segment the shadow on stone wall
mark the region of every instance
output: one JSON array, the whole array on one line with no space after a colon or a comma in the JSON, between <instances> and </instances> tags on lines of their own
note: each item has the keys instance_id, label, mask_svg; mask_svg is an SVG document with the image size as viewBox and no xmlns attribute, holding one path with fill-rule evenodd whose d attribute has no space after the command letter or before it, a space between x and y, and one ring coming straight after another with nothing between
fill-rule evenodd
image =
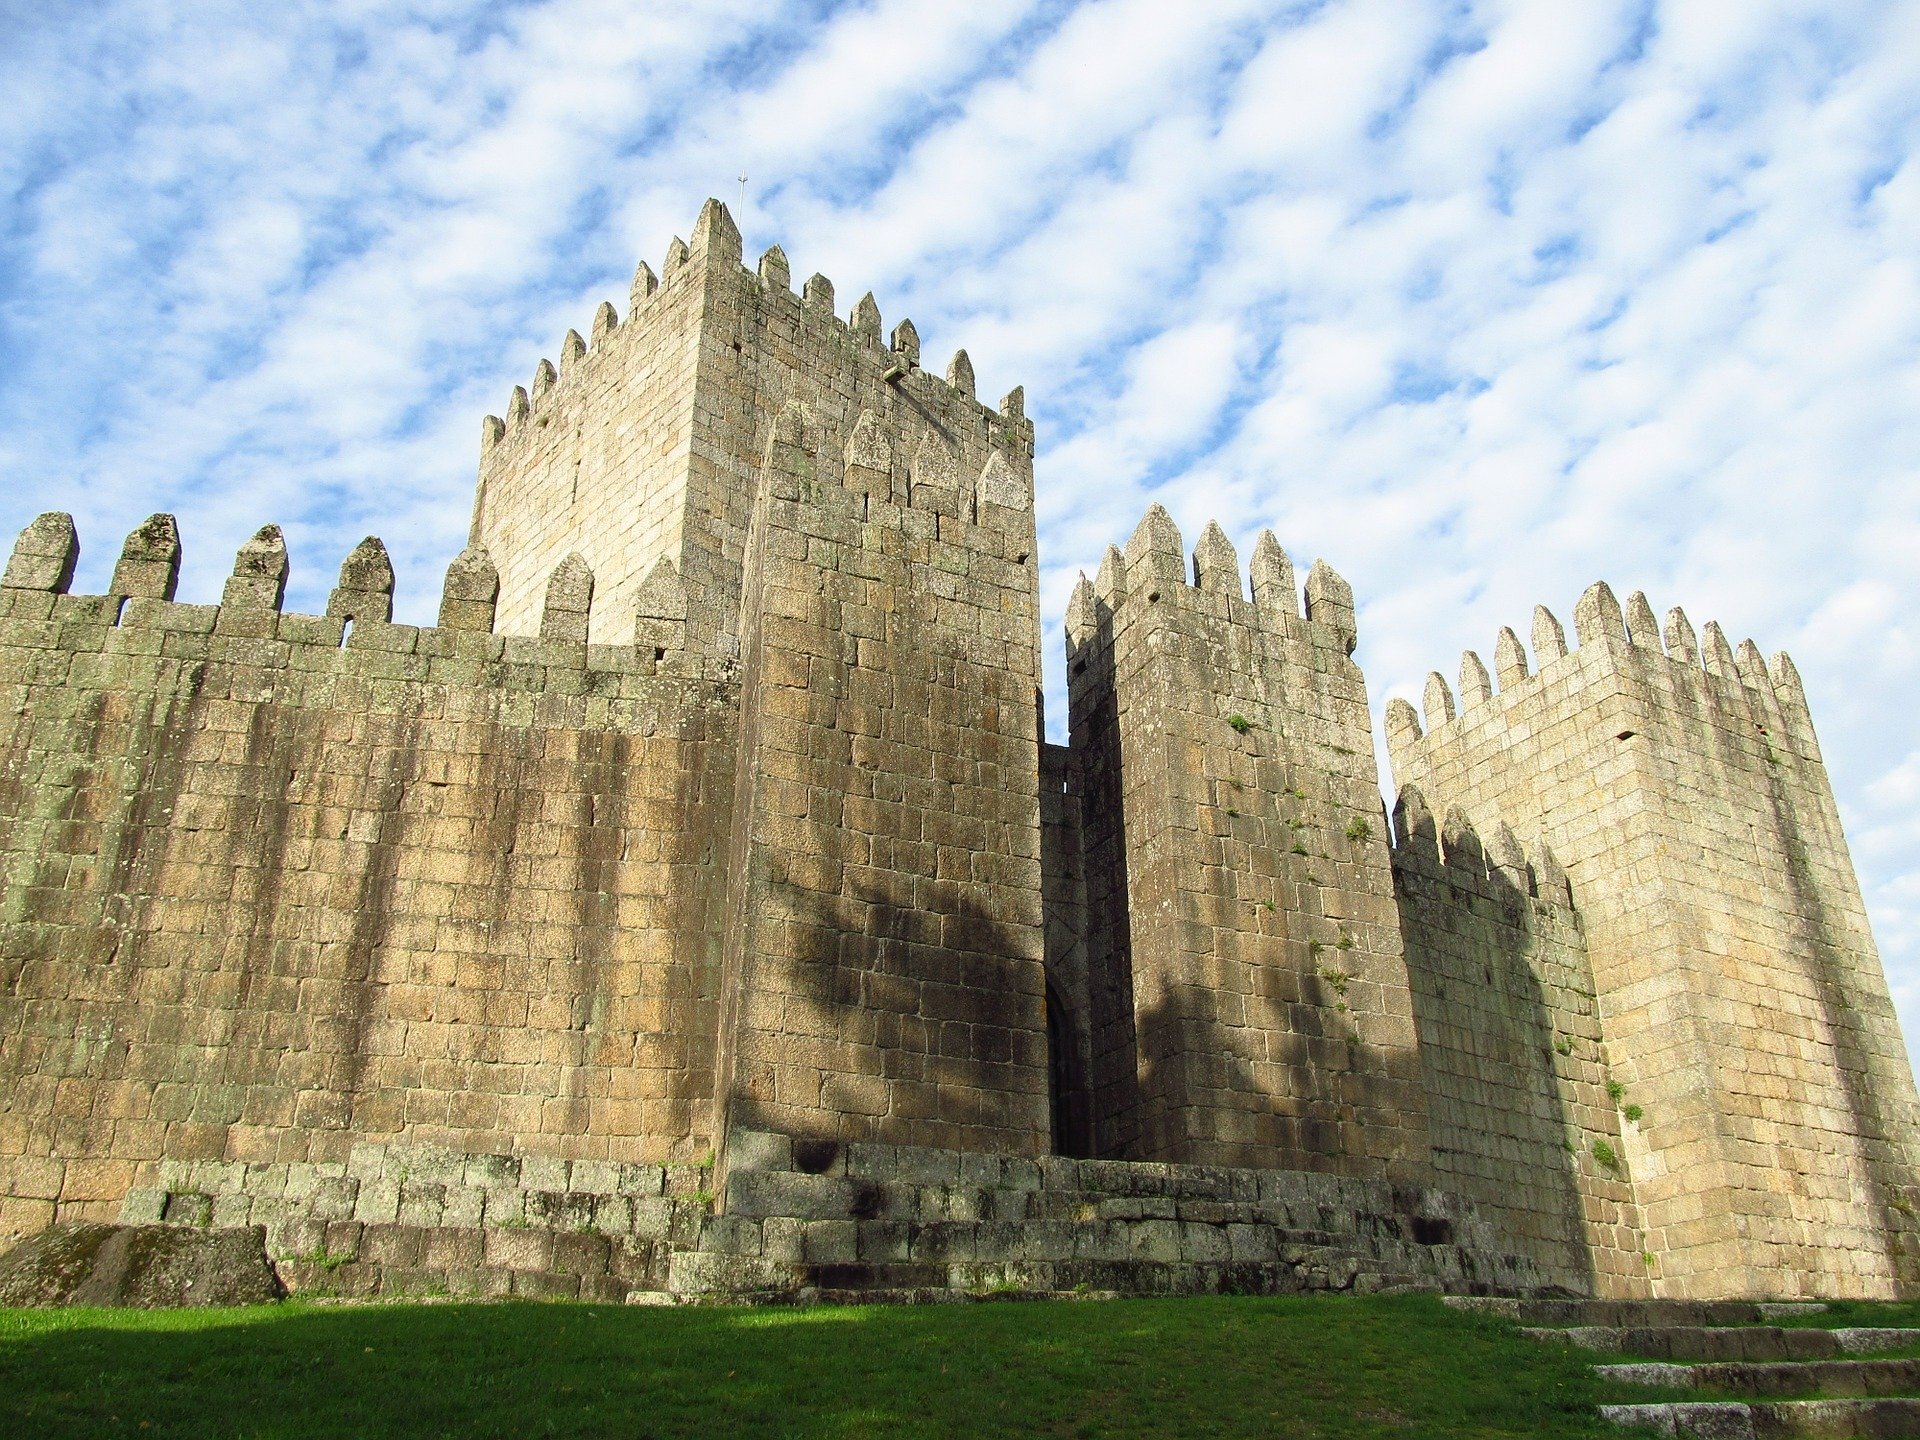
<instances>
[{"instance_id":1,"label":"shadow on stone wall","mask_svg":"<svg viewBox=\"0 0 1920 1440\"><path fill-rule=\"evenodd\" d=\"M938 910L909 903L912 882L890 874L873 885L849 880L846 894L831 895L776 877L761 886L755 933L762 939L740 978L731 1067L722 1095L724 1128L765 1130L801 1138L860 1140L1011 1154L1039 1154L1051 1149L1044 982L1034 930L999 920L968 898L966 886L941 886Z\"/></svg>"},{"instance_id":2,"label":"shadow on stone wall","mask_svg":"<svg viewBox=\"0 0 1920 1440\"><path fill-rule=\"evenodd\" d=\"M1877 1092L1874 1056L1865 1044L1862 997L1852 982L1844 925L1838 924L1824 898L1825 889L1814 873L1798 817L1778 767L1769 766L1767 798L1774 834L1773 851L1785 858L1785 879L1794 903L1786 908L1799 952L1810 959L1809 974L1817 990L1820 1032L1834 1045L1833 1071L1841 1086L1860 1158L1869 1178L1868 1206L1883 1242L1897 1297L1920 1295L1920 1179L1911 1150L1903 1154L1899 1135L1911 1132L1914 1116L1892 1113L1892 1097ZM1874 1018L1897 1032L1897 1020L1883 1012ZM1906 1088L1905 1075L1887 1075L1891 1088ZM1899 1058L1879 1057L1880 1066L1899 1065Z\"/></svg>"},{"instance_id":3,"label":"shadow on stone wall","mask_svg":"<svg viewBox=\"0 0 1920 1440\"><path fill-rule=\"evenodd\" d=\"M1419 790L1408 786L1395 809L1394 874L1426 1096L1434 1168L1440 1183L1468 1195L1519 1251L1533 1257L1549 1280L1581 1293L1593 1293L1597 1272L1586 1232L1580 1156L1568 1149L1569 1137L1583 1133L1568 1109L1555 1061L1581 1041L1560 1031L1533 954L1544 941L1535 933L1545 896L1536 899L1537 878L1506 832L1499 837L1508 852L1492 864L1463 812L1449 812L1444 853Z\"/></svg>"}]
</instances>

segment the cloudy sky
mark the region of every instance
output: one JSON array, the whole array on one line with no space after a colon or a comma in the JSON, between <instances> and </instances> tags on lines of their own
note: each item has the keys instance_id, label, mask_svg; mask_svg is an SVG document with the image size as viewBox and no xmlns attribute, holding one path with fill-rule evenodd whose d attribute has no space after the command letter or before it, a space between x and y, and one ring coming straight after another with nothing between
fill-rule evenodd
<instances>
[{"instance_id":1,"label":"cloudy sky","mask_svg":"<svg viewBox=\"0 0 1920 1440\"><path fill-rule=\"evenodd\" d=\"M1074 577L1159 499L1189 535L1216 516L1243 547L1269 523L1301 564L1323 555L1353 581L1376 709L1547 602L1563 616L1596 577L1794 654L1805 677L1907 1033L1920 1029L1920 160L1920 0L1345 0L1277 5L1246 0L883 0L859 4L560 0L528 4L109 2L16 13L0 65L0 530L54 507L77 514L83 588L101 588L122 534L155 509L180 513L188 552L182 598L214 599L237 543L268 519L288 527L295 605L319 607L341 556L365 533L385 536L400 572L399 619L425 621L466 524L480 422L604 297L623 302L635 258L659 261L709 193L729 200L753 254L768 245L918 325L933 365L965 344L989 396L1024 382L1035 421L1051 683L1060 684L1058 619Z\"/></svg>"}]
</instances>

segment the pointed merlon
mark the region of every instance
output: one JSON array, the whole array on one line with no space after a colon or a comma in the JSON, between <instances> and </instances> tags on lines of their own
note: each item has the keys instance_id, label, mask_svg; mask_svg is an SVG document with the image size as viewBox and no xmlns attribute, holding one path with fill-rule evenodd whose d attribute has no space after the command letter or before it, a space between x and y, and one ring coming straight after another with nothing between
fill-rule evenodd
<instances>
[{"instance_id":1,"label":"pointed merlon","mask_svg":"<svg viewBox=\"0 0 1920 1440\"><path fill-rule=\"evenodd\" d=\"M358 623L373 622L386 623L391 620L394 574L388 554L380 538L368 536L342 562L337 586L331 593L326 610L327 615Z\"/></svg>"},{"instance_id":2,"label":"pointed merlon","mask_svg":"<svg viewBox=\"0 0 1920 1440\"><path fill-rule=\"evenodd\" d=\"M738 266L742 258L742 237L733 218L723 202L710 197L703 205L693 231L691 249L702 252L711 260L727 260Z\"/></svg>"},{"instance_id":3,"label":"pointed merlon","mask_svg":"<svg viewBox=\"0 0 1920 1440\"><path fill-rule=\"evenodd\" d=\"M918 368L920 361L921 347L917 329L910 319L902 319L894 328L891 336L890 349L907 363L910 368Z\"/></svg>"},{"instance_id":4,"label":"pointed merlon","mask_svg":"<svg viewBox=\"0 0 1920 1440\"><path fill-rule=\"evenodd\" d=\"M1096 636L1098 625L1098 600L1091 583L1083 571L1079 576L1067 606L1065 621L1065 631L1070 651L1076 650Z\"/></svg>"},{"instance_id":5,"label":"pointed merlon","mask_svg":"<svg viewBox=\"0 0 1920 1440\"><path fill-rule=\"evenodd\" d=\"M63 512L48 512L40 515L23 530L16 542L0 583L0 587L60 594L67 593L74 573L79 551L76 529L71 515Z\"/></svg>"},{"instance_id":6,"label":"pointed merlon","mask_svg":"<svg viewBox=\"0 0 1920 1440\"><path fill-rule=\"evenodd\" d=\"M1537 605L1534 612L1532 628L1532 646L1536 665L1542 670L1555 661L1564 657L1568 654L1564 630L1557 618L1545 605Z\"/></svg>"},{"instance_id":7,"label":"pointed merlon","mask_svg":"<svg viewBox=\"0 0 1920 1440\"><path fill-rule=\"evenodd\" d=\"M791 290L791 272L787 257L783 249L777 244L772 246L763 254L758 263L758 276L763 286L770 291L787 292Z\"/></svg>"},{"instance_id":8,"label":"pointed merlon","mask_svg":"<svg viewBox=\"0 0 1920 1440\"><path fill-rule=\"evenodd\" d=\"M579 552L571 552L552 572L545 593L539 633L541 641L572 644L586 644L594 581L592 572Z\"/></svg>"},{"instance_id":9,"label":"pointed merlon","mask_svg":"<svg viewBox=\"0 0 1920 1440\"><path fill-rule=\"evenodd\" d=\"M1306 617L1309 621L1329 626L1340 640L1345 654L1351 656L1357 642L1357 626L1352 587L1348 582L1323 560L1317 559L1310 569L1306 584Z\"/></svg>"},{"instance_id":10,"label":"pointed merlon","mask_svg":"<svg viewBox=\"0 0 1920 1440\"><path fill-rule=\"evenodd\" d=\"M531 408L528 393L524 387L516 385L513 389L508 406L507 421L508 428L516 428L526 420Z\"/></svg>"},{"instance_id":11,"label":"pointed merlon","mask_svg":"<svg viewBox=\"0 0 1920 1440\"><path fill-rule=\"evenodd\" d=\"M868 290L857 303L851 315L850 327L854 335L866 343L876 346L880 345L883 323L878 305L872 292Z\"/></svg>"},{"instance_id":12,"label":"pointed merlon","mask_svg":"<svg viewBox=\"0 0 1920 1440\"><path fill-rule=\"evenodd\" d=\"M1249 568L1254 605L1270 617L1287 616L1299 618L1300 604L1292 562L1270 529L1263 529L1257 537L1250 559Z\"/></svg>"},{"instance_id":13,"label":"pointed merlon","mask_svg":"<svg viewBox=\"0 0 1920 1440\"><path fill-rule=\"evenodd\" d=\"M1568 876L1555 855L1542 838L1536 838L1531 848L1530 856L1535 896L1542 901L1563 908L1571 908L1572 900Z\"/></svg>"},{"instance_id":14,"label":"pointed merlon","mask_svg":"<svg viewBox=\"0 0 1920 1440\"><path fill-rule=\"evenodd\" d=\"M1029 483L1022 478L1024 470L1008 460L1004 453L996 449L991 454L977 482L976 495L979 503L996 505L1009 509L1031 509L1032 499Z\"/></svg>"},{"instance_id":15,"label":"pointed merlon","mask_svg":"<svg viewBox=\"0 0 1920 1440\"><path fill-rule=\"evenodd\" d=\"M1095 578L1096 593L1112 608L1118 608L1124 601L1128 592L1127 562L1123 553L1118 546L1109 544L1105 550Z\"/></svg>"},{"instance_id":16,"label":"pointed merlon","mask_svg":"<svg viewBox=\"0 0 1920 1440\"><path fill-rule=\"evenodd\" d=\"M1743 641L1736 651L1735 660L1737 672L1746 684L1764 695L1770 692L1772 687L1768 678L1765 660L1756 643L1750 638Z\"/></svg>"},{"instance_id":17,"label":"pointed merlon","mask_svg":"<svg viewBox=\"0 0 1920 1440\"><path fill-rule=\"evenodd\" d=\"M1706 672L1730 679L1737 679L1737 670L1732 650L1717 622L1709 621L1704 628L1702 636L1703 661Z\"/></svg>"},{"instance_id":18,"label":"pointed merlon","mask_svg":"<svg viewBox=\"0 0 1920 1440\"><path fill-rule=\"evenodd\" d=\"M499 416L485 415L482 422L482 455L491 450L504 437L506 429L505 423Z\"/></svg>"},{"instance_id":19,"label":"pointed merlon","mask_svg":"<svg viewBox=\"0 0 1920 1440\"><path fill-rule=\"evenodd\" d=\"M670 244L663 262L662 279L671 280L676 273L687 261L689 254L687 243L676 235Z\"/></svg>"},{"instance_id":20,"label":"pointed merlon","mask_svg":"<svg viewBox=\"0 0 1920 1440\"><path fill-rule=\"evenodd\" d=\"M1459 673L1460 704L1463 712L1470 710L1492 698L1492 682L1485 665L1475 651L1470 649L1463 652Z\"/></svg>"},{"instance_id":21,"label":"pointed merlon","mask_svg":"<svg viewBox=\"0 0 1920 1440\"><path fill-rule=\"evenodd\" d=\"M1583 593L1576 605L1575 624L1579 643L1582 648L1597 647L1607 651L1619 648L1626 640L1623 612L1619 603L1607 582L1601 581L1593 584Z\"/></svg>"},{"instance_id":22,"label":"pointed merlon","mask_svg":"<svg viewBox=\"0 0 1920 1440\"><path fill-rule=\"evenodd\" d=\"M657 291L658 280L653 269L642 259L636 267L630 290L629 318Z\"/></svg>"},{"instance_id":23,"label":"pointed merlon","mask_svg":"<svg viewBox=\"0 0 1920 1440\"><path fill-rule=\"evenodd\" d=\"M689 598L684 582L671 558L664 556L655 561L641 582L634 603L634 645L644 653L651 648L656 658L663 658L667 652L684 649Z\"/></svg>"},{"instance_id":24,"label":"pointed merlon","mask_svg":"<svg viewBox=\"0 0 1920 1440\"><path fill-rule=\"evenodd\" d=\"M1218 523L1209 520L1193 552L1194 587L1203 591L1230 596L1236 599L1244 598L1236 549Z\"/></svg>"},{"instance_id":25,"label":"pointed merlon","mask_svg":"<svg viewBox=\"0 0 1920 1440\"><path fill-rule=\"evenodd\" d=\"M479 546L469 546L456 557L446 573L438 621L439 628L470 633L492 633L499 587L499 576L487 550Z\"/></svg>"},{"instance_id":26,"label":"pointed merlon","mask_svg":"<svg viewBox=\"0 0 1920 1440\"><path fill-rule=\"evenodd\" d=\"M1769 667L1769 676L1776 699L1785 713L1795 748L1802 754L1819 764L1820 754L1800 675L1790 655L1783 650L1772 655Z\"/></svg>"},{"instance_id":27,"label":"pointed merlon","mask_svg":"<svg viewBox=\"0 0 1920 1440\"><path fill-rule=\"evenodd\" d=\"M832 282L822 274L816 272L805 283L803 293L803 301L807 304L819 307L831 314L835 307L835 290Z\"/></svg>"},{"instance_id":28,"label":"pointed merlon","mask_svg":"<svg viewBox=\"0 0 1920 1440\"><path fill-rule=\"evenodd\" d=\"M618 314L611 301L602 301L596 310L591 328L591 345L596 350L602 349L608 337L618 328Z\"/></svg>"},{"instance_id":29,"label":"pointed merlon","mask_svg":"<svg viewBox=\"0 0 1920 1440\"><path fill-rule=\"evenodd\" d=\"M1803 684L1797 667L1788 652L1783 650L1774 653L1769 664L1769 677L1777 694L1781 694L1784 699L1789 699L1803 711L1806 707Z\"/></svg>"},{"instance_id":30,"label":"pointed merlon","mask_svg":"<svg viewBox=\"0 0 1920 1440\"><path fill-rule=\"evenodd\" d=\"M1524 648L1511 627L1502 627L1497 637L1495 649L1495 670L1500 689L1503 693L1528 678L1528 662Z\"/></svg>"},{"instance_id":31,"label":"pointed merlon","mask_svg":"<svg viewBox=\"0 0 1920 1440\"><path fill-rule=\"evenodd\" d=\"M963 348L956 351L950 362L946 372L946 379L949 386L970 399L975 397L976 381L974 369L967 351Z\"/></svg>"},{"instance_id":32,"label":"pointed merlon","mask_svg":"<svg viewBox=\"0 0 1920 1440\"><path fill-rule=\"evenodd\" d=\"M1184 583L1183 568L1183 544L1179 530L1163 506L1153 503L1127 542L1124 552L1129 577L1150 585L1176 585ZM1160 598L1156 590L1149 598Z\"/></svg>"},{"instance_id":33,"label":"pointed merlon","mask_svg":"<svg viewBox=\"0 0 1920 1440\"><path fill-rule=\"evenodd\" d=\"M1024 386L1016 386L1003 397L999 409L1003 417L1012 420L1021 420L1025 418L1024 404L1025 400Z\"/></svg>"},{"instance_id":34,"label":"pointed merlon","mask_svg":"<svg viewBox=\"0 0 1920 1440\"><path fill-rule=\"evenodd\" d=\"M1508 881L1522 894L1530 893L1532 886L1525 851L1511 827L1502 819L1497 819L1486 839L1486 857L1490 868Z\"/></svg>"},{"instance_id":35,"label":"pointed merlon","mask_svg":"<svg viewBox=\"0 0 1920 1440\"><path fill-rule=\"evenodd\" d=\"M1442 675L1436 671L1430 673L1425 684L1422 709L1424 713L1426 730L1430 733L1438 730L1455 718L1455 704L1453 695Z\"/></svg>"},{"instance_id":36,"label":"pointed merlon","mask_svg":"<svg viewBox=\"0 0 1920 1440\"><path fill-rule=\"evenodd\" d=\"M1422 791L1416 785L1408 784L1400 788L1393 810L1393 824L1396 841L1395 851L1410 851L1433 860L1438 859L1438 835L1434 818Z\"/></svg>"},{"instance_id":37,"label":"pointed merlon","mask_svg":"<svg viewBox=\"0 0 1920 1440\"><path fill-rule=\"evenodd\" d=\"M844 482L848 488L886 503L893 503L893 478L895 459L892 447L878 418L870 411L863 411L855 425L845 451Z\"/></svg>"},{"instance_id":38,"label":"pointed merlon","mask_svg":"<svg viewBox=\"0 0 1920 1440\"><path fill-rule=\"evenodd\" d=\"M232 572L224 587L221 607L257 611L277 611L281 609L289 567L287 550L280 526L269 524L255 533L238 551Z\"/></svg>"},{"instance_id":39,"label":"pointed merlon","mask_svg":"<svg viewBox=\"0 0 1920 1440\"><path fill-rule=\"evenodd\" d=\"M952 449L940 439L937 432L929 430L922 438L911 459L909 469L909 504L920 505L922 489L953 495L958 489L957 458Z\"/></svg>"},{"instance_id":40,"label":"pointed merlon","mask_svg":"<svg viewBox=\"0 0 1920 1440\"><path fill-rule=\"evenodd\" d=\"M662 556L650 567L636 592L634 607L636 616L656 620L685 620L688 614L689 600L687 589L672 558Z\"/></svg>"},{"instance_id":41,"label":"pointed merlon","mask_svg":"<svg viewBox=\"0 0 1920 1440\"><path fill-rule=\"evenodd\" d=\"M1626 627L1629 643L1636 647L1656 651L1662 650L1659 627L1645 593L1636 589L1629 597L1626 606Z\"/></svg>"},{"instance_id":42,"label":"pointed merlon","mask_svg":"<svg viewBox=\"0 0 1920 1440\"><path fill-rule=\"evenodd\" d=\"M181 556L181 543L175 519L171 514L155 514L129 534L113 573L108 593L116 596L150 598L171 601L176 593Z\"/></svg>"},{"instance_id":43,"label":"pointed merlon","mask_svg":"<svg viewBox=\"0 0 1920 1440\"><path fill-rule=\"evenodd\" d=\"M1422 736L1422 728L1417 712L1411 703L1400 697L1390 699L1386 708L1384 726L1390 767L1397 775L1405 773Z\"/></svg>"},{"instance_id":44,"label":"pointed merlon","mask_svg":"<svg viewBox=\"0 0 1920 1440\"><path fill-rule=\"evenodd\" d=\"M819 436L808 410L796 399L789 399L776 416L764 461L768 474L805 485L814 481L818 474Z\"/></svg>"},{"instance_id":45,"label":"pointed merlon","mask_svg":"<svg viewBox=\"0 0 1920 1440\"><path fill-rule=\"evenodd\" d=\"M587 346L585 341L576 330L569 329L564 337L561 349L561 367L563 371L571 371L587 353Z\"/></svg>"},{"instance_id":46,"label":"pointed merlon","mask_svg":"<svg viewBox=\"0 0 1920 1440\"><path fill-rule=\"evenodd\" d=\"M1441 827L1441 844L1446 865L1472 878L1483 878L1486 873L1486 860L1481 839L1468 813L1458 804L1448 805Z\"/></svg>"},{"instance_id":47,"label":"pointed merlon","mask_svg":"<svg viewBox=\"0 0 1920 1440\"><path fill-rule=\"evenodd\" d=\"M553 389L557 379L557 373L552 363L543 357L537 364L530 388L530 396L532 403L536 405Z\"/></svg>"},{"instance_id":48,"label":"pointed merlon","mask_svg":"<svg viewBox=\"0 0 1920 1440\"><path fill-rule=\"evenodd\" d=\"M1666 650L1670 657L1698 667L1701 661L1696 633L1684 610L1677 606L1669 610L1665 621L1664 634Z\"/></svg>"}]
</instances>

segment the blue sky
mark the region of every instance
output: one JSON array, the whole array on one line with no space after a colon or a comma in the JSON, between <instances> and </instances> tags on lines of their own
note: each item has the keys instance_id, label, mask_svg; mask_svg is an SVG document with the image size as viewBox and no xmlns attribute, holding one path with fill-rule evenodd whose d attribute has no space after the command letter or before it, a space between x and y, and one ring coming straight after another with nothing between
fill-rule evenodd
<instances>
[{"instance_id":1,"label":"blue sky","mask_svg":"<svg viewBox=\"0 0 1920 1440\"><path fill-rule=\"evenodd\" d=\"M8 105L0 136L0 528L11 534L42 509L73 510L82 532L81 587L100 589L123 534L154 509L182 516L186 599L214 599L238 543L269 519L288 528L294 605L317 608L352 543L377 532L395 552L400 618L425 621L466 525L481 419L607 297L623 305L635 259L659 260L710 193L732 204L752 254L774 242L850 300L871 286L889 323L911 314L934 366L966 345L988 396L1024 382L1035 421L1050 680L1060 682L1059 618L1074 577L1160 500L1192 539L1215 517L1242 546L1269 524L1301 565L1323 555L1354 582L1375 711L1527 616L1543 600L1563 617L1596 577L1794 654L1805 678L1907 1033L1920 1028L1920 240L1920 4L1750 0L1262 3L1135 0L824 3L106 3L16 16L0 71Z\"/></svg>"}]
</instances>

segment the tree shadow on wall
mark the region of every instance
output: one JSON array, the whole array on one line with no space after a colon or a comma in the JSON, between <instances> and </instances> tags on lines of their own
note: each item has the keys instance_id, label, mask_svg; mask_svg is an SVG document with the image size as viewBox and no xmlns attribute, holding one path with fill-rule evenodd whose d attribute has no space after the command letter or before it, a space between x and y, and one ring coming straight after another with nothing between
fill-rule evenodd
<instances>
[{"instance_id":1,"label":"tree shadow on wall","mask_svg":"<svg viewBox=\"0 0 1920 1440\"><path fill-rule=\"evenodd\" d=\"M1015 1154L1041 1154L1051 1148L1046 1007L1038 930L1006 923L967 898L968 887L893 873L845 880L843 893L827 893L776 873L758 887L753 950L741 974L731 1074L721 1080L725 1126L839 1141L868 1141ZM926 907L912 898L925 889Z\"/></svg>"},{"instance_id":2,"label":"tree shadow on wall","mask_svg":"<svg viewBox=\"0 0 1920 1440\"><path fill-rule=\"evenodd\" d=\"M1575 925L1563 877L1541 874L1545 860L1530 866L1507 831L1498 832L1493 864L1463 811L1448 812L1444 855L1421 793L1409 785L1395 808L1394 877L1418 1038L1434 1166L1442 1183L1459 1190L1555 1283L1592 1294L1597 1271L1586 1233L1584 1186L1568 1136L1578 1134L1556 1063L1594 1040L1561 1032L1537 965L1549 905L1560 909L1559 924ZM1592 994L1591 973L1578 988Z\"/></svg>"}]
</instances>

